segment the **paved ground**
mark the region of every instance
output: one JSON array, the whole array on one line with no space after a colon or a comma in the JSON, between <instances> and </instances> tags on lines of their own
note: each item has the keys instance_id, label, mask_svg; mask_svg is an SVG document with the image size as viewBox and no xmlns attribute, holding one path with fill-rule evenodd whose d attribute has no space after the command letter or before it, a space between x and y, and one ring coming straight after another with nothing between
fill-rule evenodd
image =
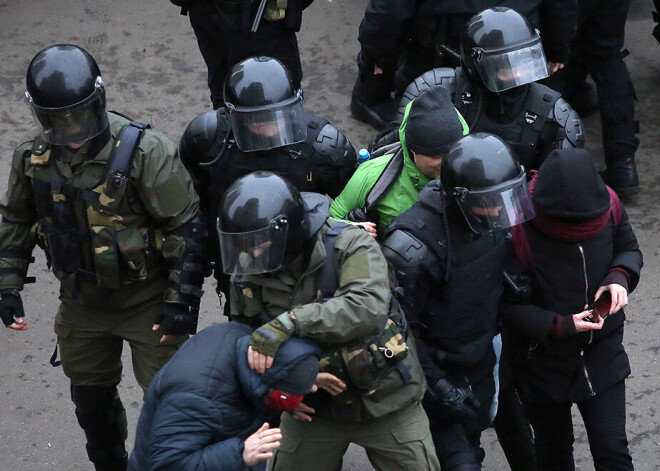
<instances>
[{"instance_id":1,"label":"paved ground","mask_svg":"<svg viewBox=\"0 0 660 471\"><path fill-rule=\"evenodd\" d=\"M0 0L0 190L5 191L12 149L33 121L23 101L24 77L28 62L39 49L57 42L70 42L87 48L98 60L107 85L109 107L149 122L177 142L187 123L198 113L211 109L205 82L205 69L187 19L178 15L178 9L165 0L114 0L108 3L89 0ZM637 156L643 193L635 204L626 205L646 260L641 284L630 300L625 341L634 372L627 383L628 433L636 468L643 471L660 470L660 417L655 416L660 398L657 361L660 348L660 315L658 285L660 242L660 162L660 124L656 116L660 95L660 47L651 36L651 0L634 0L629 20L627 45L632 55L627 59L639 96L638 115L642 123L641 146ZM39 281L23 292L30 329L22 334L0 328L0 454L3 470L91 470L84 451L83 433L76 424L68 393L68 383L61 370L50 368L48 361L56 340L51 327L57 304L57 285L40 255L30 271ZM354 60L358 49L357 28L367 0L317 0L305 13L303 30L300 34L307 108L332 120L358 147L367 144L374 134L371 128L349 117L348 104L356 70ZM133 430L141 407L141 394L128 368L120 389ZM488 430L483 439L487 454L484 470L507 470L493 432ZM593 470L582 426L577 426L576 460L580 471ZM215 298L210 292L204 299L203 325L221 321ZM350 450L344 470L371 470L362 450ZM600 145L598 117L587 119L589 147L598 152Z\"/></svg>"}]
</instances>

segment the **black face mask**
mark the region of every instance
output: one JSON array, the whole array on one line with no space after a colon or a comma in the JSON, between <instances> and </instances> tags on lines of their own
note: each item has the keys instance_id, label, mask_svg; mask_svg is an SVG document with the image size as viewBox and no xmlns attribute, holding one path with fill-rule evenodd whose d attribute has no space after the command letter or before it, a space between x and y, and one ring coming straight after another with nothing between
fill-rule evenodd
<instances>
[{"instance_id":1,"label":"black face mask","mask_svg":"<svg viewBox=\"0 0 660 471\"><path fill-rule=\"evenodd\" d=\"M487 115L497 121L505 121L517 118L523 107L527 93L529 89L529 83L521 86L517 87L497 93L486 92L485 109Z\"/></svg>"}]
</instances>

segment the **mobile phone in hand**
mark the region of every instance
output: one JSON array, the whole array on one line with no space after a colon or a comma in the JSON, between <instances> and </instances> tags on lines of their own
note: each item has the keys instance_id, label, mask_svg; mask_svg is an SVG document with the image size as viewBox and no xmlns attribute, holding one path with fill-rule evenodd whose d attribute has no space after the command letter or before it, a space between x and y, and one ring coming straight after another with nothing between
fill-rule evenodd
<instances>
[{"instance_id":1,"label":"mobile phone in hand","mask_svg":"<svg viewBox=\"0 0 660 471\"><path fill-rule=\"evenodd\" d=\"M609 291L604 291L598 299L593 302L587 309L591 314L583 319L593 323L598 323L598 317L605 319L609 316L609 311L611 307L611 295Z\"/></svg>"}]
</instances>

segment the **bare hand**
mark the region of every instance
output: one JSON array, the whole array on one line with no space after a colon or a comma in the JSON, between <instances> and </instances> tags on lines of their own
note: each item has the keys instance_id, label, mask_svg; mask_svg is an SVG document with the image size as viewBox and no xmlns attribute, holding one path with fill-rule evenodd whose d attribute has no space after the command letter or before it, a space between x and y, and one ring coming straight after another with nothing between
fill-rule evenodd
<instances>
[{"instance_id":1,"label":"bare hand","mask_svg":"<svg viewBox=\"0 0 660 471\"><path fill-rule=\"evenodd\" d=\"M246 466L251 467L262 461L272 458L273 456L272 450L279 448L282 436L279 428L269 429L269 424L266 422L253 434L248 437L244 443L243 459Z\"/></svg>"},{"instance_id":2,"label":"bare hand","mask_svg":"<svg viewBox=\"0 0 660 471\"><path fill-rule=\"evenodd\" d=\"M584 319L592 314L586 310L588 306L586 304L583 312L572 315L576 330L578 333L587 331L592 330L601 330L604 324L604 319L598 315L598 323L593 323Z\"/></svg>"},{"instance_id":3,"label":"bare hand","mask_svg":"<svg viewBox=\"0 0 660 471\"><path fill-rule=\"evenodd\" d=\"M351 222L351 224L362 228L374 238L378 237L377 236L377 233L376 224L372 222Z\"/></svg>"},{"instance_id":4,"label":"bare hand","mask_svg":"<svg viewBox=\"0 0 660 471\"><path fill-rule=\"evenodd\" d=\"M166 334L165 334L160 338L160 343L165 343L175 339L176 337L177 336ZM154 324L152 328L152 331L156 331L160 328L160 324Z\"/></svg>"},{"instance_id":5,"label":"bare hand","mask_svg":"<svg viewBox=\"0 0 660 471\"><path fill-rule=\"evenodd\" d=\"M273 357L267 356L260 353L256 351L250 346L248 348L248 363L251 369L256 370L257 373L262 374L269 368L272 367L273 361Z\"/></svg>"},{"instance_id":6,"label":"bare hand","mask_svg":"<svg viewBox=\"0 0 660 471\"><path fill-rule=\"evenodd\" d=\"M553 74L559 70L564 68L564 64L563 63L555 62L549 62L547 63L549 75Z\"/></svg>"},{"instance_id":7,"label":"bare hand","mask_svg":"<svg viewBox=\"0 0 660 471\"><path fill-rule=\"evenodd\" d=\"M315 413L315 409L312 408L301 402L299 405L295 407L291 414L294 419L300 421L307 421L311 422L312 420L311 414Z\"/></svg>"},{"instance_id":8,"label":"bare hand","mask_svg":"<svg viewBox=\"0 0 660 471\"><path fill-rule=\"evenodd\" d=\"M346 388L346 384L342 380L335 376L330 373L324 372L319 372L315 381L315 385L319 388L323 389L333 396L335 396L343 392Z\"/></svg>"},{"instance_id":9,"label":"bare hand","mask_svg":"<svg viewBox=\"0 0 660 471\"><path fill-rule=\"evenodd\" d=\"M374 75L378 75L383 73L383 71L380 67L376 66L374 66Z\"/></svg>"},{"instance_id":10,"label":"bare hand","mask_svg":"<svg viewBox=\"0 0 660 471\"><path fill-rule=\"evenodd\" d=\"M15 322L5 327L18 331L23 331L28 329L28 326L23 317L15 317Z\"/></svg>"},{"instance_id":11,"label":"bare hand","mask_svg":"<svg viewBox=\"0 0 660 471\"><path fill-rule=\"evenodd\" d=\"M595 299L598 299L605 291L609 291L611 296L612 301L610 309L609 314L613 314L617 312L628 304L628 292L623 286L613 283L608 285L600 287L597 291L595 295Z\"/></svg>"}]
</instances>

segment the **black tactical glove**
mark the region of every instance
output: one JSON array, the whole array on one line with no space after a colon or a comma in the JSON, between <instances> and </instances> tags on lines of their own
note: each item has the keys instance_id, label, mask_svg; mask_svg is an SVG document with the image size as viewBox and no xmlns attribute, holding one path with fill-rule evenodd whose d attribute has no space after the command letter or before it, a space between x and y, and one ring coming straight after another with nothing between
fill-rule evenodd
<instances>
[{"instance_id":1,"label":"black tactical glove","mask_svg":"<svg viewBox=\"0 0 660 471\"><path fill-rule=\"evenodd\" d=\"M164 335L171 335L180 336L190 334L195 334L198 320L198 309L179 303L165 303L161 311L153 323L158 324L162 326Z\"/></svg>"},{"instance_id":2,"label":"black tactical glove","mask_svg":"<svg viewBox=\"0 0 660 471\"><path fill-rule=\"evenodd\" d=\"M471 391L466 380L465 385L461 385L451 378L445 378L439 380L434 386L428 389L425 397L424 404L428 414L449 422L465 422L477 419L480 402Z\"/></svg>"},{"instance_id":3,"label":"black tactical glove","mask_svg":"<svg viewBox=\"0 0 660 471\"><path fill-rule=\"evenodd\" d=\"M24 318L24 312L23 303L19 293L15 290L3 290L0 294L0 316L6 327L7 327L15 323L15 318Z\"/></svg>"}]
</instances>

